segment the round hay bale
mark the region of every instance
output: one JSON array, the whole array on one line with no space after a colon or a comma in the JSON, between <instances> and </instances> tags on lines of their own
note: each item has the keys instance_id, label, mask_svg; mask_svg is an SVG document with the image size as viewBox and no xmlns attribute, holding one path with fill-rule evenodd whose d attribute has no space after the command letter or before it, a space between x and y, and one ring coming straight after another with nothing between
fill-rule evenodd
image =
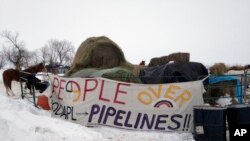
<instances>
[{"instance_id":1,"label":"round hay bale","mask_svg":"<svg viewBox=\"0 0 250 141\"><path fill-rule=\"evenodd\" d=\"M209 68L210 72L210 74L217 75L222 75L227 72L227 68L225 64L223 63L215 63L214 65Z\"/></svg>"},{"instance_id":2,"label":"round hay bale","mask_svg":"<svg viewBox=\"0 0 250 141\"><path fill-rule=\"evenodd\" d=\"M101 37L91 37L85 40L80 46L77 51L70 69L66 74L65 76L69 76L73 73L78 71L84 68L99 68L103 69L115 67L120 66L124 66L125 68L132 69L133 65L127 62L124 56L124 54L118 45L114 42L108 38L104 36L99 36Z\"/></svg>"},{"instance_id":3,"label":"round hay bale","mask_svg":"<svg viewBox=\"0 0 250 141\"><path fill-rule=\"evenodd\" d=\"M82 69L76 72L72 73L69 77L73 77L71 78L76 77L86 78L91 77L92 74L99 70L100 69L92 68L85 68L83 69Z\"/></svg>"}]
</instances>

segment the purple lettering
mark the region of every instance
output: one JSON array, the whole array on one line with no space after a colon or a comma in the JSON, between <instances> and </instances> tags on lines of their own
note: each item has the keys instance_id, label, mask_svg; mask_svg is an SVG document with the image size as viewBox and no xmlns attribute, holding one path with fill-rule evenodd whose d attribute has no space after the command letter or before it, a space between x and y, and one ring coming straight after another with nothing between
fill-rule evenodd
<instances>
[{"instance_id":1,"label":"purple lettering","mask_svg":"<svg viewBox=\"0 0 250 141\"><path fill-rule=\"evenodd\" d=\"M102 118L104 114L106 108L105 104L103 107L102 105L102 109L98 120L98 123L101 123Z\"/></svg>"},{"instance_id":2,"label":"purple lettering","mask_svg":"<svg viewBox=\"0 0 250 141\"><path fill-rule=\"evenodd\" d=\"M146 124L148 129L151 129L153 126L155 118L156 115L154 113L151 120L151 124L149 118L147 114L144 114L142 120L142 125L141 123L140 129L143 129L145 122Z\"/></svg>"},{"instance_id":3,"label":"purple lettering","mask_svg":"<svg viewBox=\"0 0 250 141\"><path fill-rule=\"evenodd\" d=\"M125 122L124 126L127 127L132 127L132 124L129 124L129 120L131 115L131 113L132 112L128 111Z\"/></svg>"},{"instance_id":4,"label":"purple lettering","mask_svg":"<svg viewBox=\"0 0 250 141\"><path fill-rule=\"evenodd\" d=\"M92 105L91 111L89 117L88 122L92 122L92 118L94 114L96 114L100 111L100 107L96 104L94 105Z\"/></svg>"},{"instance_id":5,"label":"purple lettering","mask_svg":"<svg viewBox=\"0 0 250 141\"><path fill-rule=\"evenodd\" d=\"M103 124L106 124L108 117L109 116L113 116L117 113L116 112L115 108L111 107L108 107L103 121Z\"/></svg>"},{"instance_id":6,"label":"purple lettering","mask_svg":"<svg viewBox=\"0 0 250 141\"><path fill-rule=\"evenodd\" d=\"M139 113L138 114L138 115L136 119L136 121L134 127L136 130L138 126L141 118L141 115L143 114Z\"/></svg>"},{"instance_id":7,"label":"purple lettering","mask_svg":"<svg viewBox=\"0 0 250 141\"><path fill-rule=\"evenodd\" d=\"M122 119L124 117L120 114L126 114L126 112L122 110L118 110L114 120L114 125L121 126L123 126L123 124L118 122L118 119Z\"/></svg>"},{"instance_id":8,"label":"purple lettering","mask_svg":"<svg viewBox=\"0 0 250 141\"><path fill-rule=\"evenodd\" d=\"M171 121L176 124L176 127L167 126L169 127L167 128L171 130L175 130L179 128L180 128L180 121L176 120L176 118L177 118L181 119L182 117L182 115L176 114L178 115L174 115L171 117Z\"/></svg>"},{"instance_id":9,"label":"purple lettering","mask_svg":"<svg viewBox=\"0 0 250 141\"><path fill-rule=\"evenodd\" d=\"M159 115L157 118L156 122L155 129L160 130L165 130L165 127L160 127L158 126L162 123L167 123L167 120L162 118L168 118L168 115Z\"/></svg>"}]
</instances>

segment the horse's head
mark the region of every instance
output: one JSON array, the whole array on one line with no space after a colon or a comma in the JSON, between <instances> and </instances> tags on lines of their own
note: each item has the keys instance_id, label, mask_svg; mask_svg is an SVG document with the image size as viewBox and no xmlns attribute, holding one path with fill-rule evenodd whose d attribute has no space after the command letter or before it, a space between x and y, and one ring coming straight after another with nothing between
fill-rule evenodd
<instances>
[{"instance_id":1,"label":"horse's head","mask_svg":"<svg viewBox=\"0 0 250 141\"><path fill-rule=\"evenodd\" d=\"M143 61L145 60L141 61L139 65L141 66L145 66L145 61Z\"/></svg>"},{"instance_id":2,"label":"horse's head","mask_svg":"<svg viewBox=\"0 0 250 141\"><path fill-rule=\"evenodd\" d=\"M36 71L39 72L44 72L45 71L45 67L44 63L40 63L36 65Z\"/></svg>"},{"instance_id":3,"label":"horse's head","mask_svg":"<svg viewBox=\"0 0 250 141\"><path fill-rule=\"evenodd\" d=\"M42 63L38 63L40 64L37 64L28 68L23 71L31 73L44 72L45 70L45 65Z\"/></svg>"}]
</instances>

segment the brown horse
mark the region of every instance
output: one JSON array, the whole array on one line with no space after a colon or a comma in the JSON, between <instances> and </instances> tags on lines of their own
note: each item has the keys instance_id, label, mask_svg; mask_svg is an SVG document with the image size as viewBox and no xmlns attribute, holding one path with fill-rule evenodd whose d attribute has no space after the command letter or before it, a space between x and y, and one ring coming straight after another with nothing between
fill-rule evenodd
<instances>
[{"instance_id":1,"label":"brown horse","mask_svg":"<svg viewBox=\"0 0 250 141\"><path fill-rule=\"evenodd\" d=\"M16 81L20 82L20 71L18 70L12 69L8 69L3 72L3 82L6 89L6 92L8 96L13 96L15 95L11 89L11 85L12 81ZM39 64L32 66L22 71L30 73L35 73L40 72L45 70L44 64L43 63L39 63ZM22 76L25 77L27 76Z\"/></svg>"}]
</instances>

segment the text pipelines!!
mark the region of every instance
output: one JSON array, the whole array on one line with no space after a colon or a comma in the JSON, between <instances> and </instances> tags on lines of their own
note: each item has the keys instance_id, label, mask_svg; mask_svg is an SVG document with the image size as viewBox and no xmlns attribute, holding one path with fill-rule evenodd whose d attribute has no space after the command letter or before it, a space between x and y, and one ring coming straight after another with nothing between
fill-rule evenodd
<instances>
[{"instance_id":1,"label":"text pipelines!!","mask_svg":"<svg viewBox=\"0 0 250 141\"><path fill-rule=\"evenodd\" d=\"M149 114L139 112L137 113L130 111L121 110L110 106L108 107L104 105L102 106L96 104L91 107L91 108L88 120L88 125L107 125L115 127L123 128L128 129L133 129L152 130L173 131L182 128L184 132L185 130L186 132L189 128L189 124L191 120L191 115L189 114L182 115L180 114L175 114L171 115L165 114L155 114L147 115ZM106 123L111 120L111 123ZM135 120L130 120L133 119Z\"/></svg>"}]
</instances>

